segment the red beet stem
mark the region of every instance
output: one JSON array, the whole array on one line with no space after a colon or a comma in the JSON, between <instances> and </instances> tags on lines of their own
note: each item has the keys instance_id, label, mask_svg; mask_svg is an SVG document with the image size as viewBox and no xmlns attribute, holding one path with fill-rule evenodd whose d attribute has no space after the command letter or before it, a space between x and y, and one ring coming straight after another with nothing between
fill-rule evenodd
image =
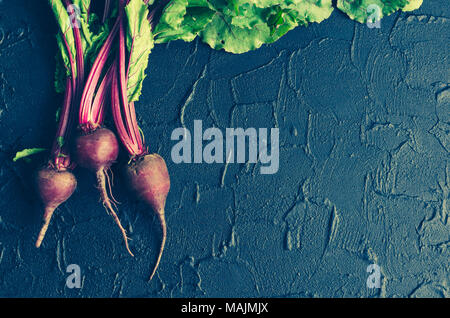
<instances>
[{"instance_id":1,"label":"red beet stem","mask_svg":"<svg viewBox=\"0 0 450 318\"><path fill-rule=\"evenodd\" d=\"M62 33L62 38L64 42L67 53L71 67L71 71L72 77L71 75L72 84L72 88L74 92L77 89L75 71L76 73L76 63L73 56L72 56L70 48L65 35L66 34Z\"/></svg>"},{"instance_id":2,"label":"red beet stem","mask_svg":"<svg viewBox=\"0 0 450 318\"><path fill-rule=\"evenodd\" d=\"M80 88L83 86L84 82L84 55L81 37L80 29L76 26L74 26L73 28L72 26L75 41L76 55L77 80L77 87ZM69 14L72 15L75 13L72 5L72 1L68 0L65 0L65 4L70 10Z\"/></svg>"},{"instance_id":3,"label":"red beet stem","mask_svg":"<svg viewBox=\"0 0 450 318\"><path fill-rule=\"evenodd\" d=\"M106 20L110 10L110 0L105 0L104 12L103 13L102 23L104 23Z\"/></svg>"},{"instance_id":4,"label":"red beet stem","mask_svg":"<svg viewBox=\"0 0 450 318\"><path fill-rule=\"evenodd\" d=\"M121 101L119 84L117 70L117 59L114 68L112 83L111 100L112 113L119 138L130 156L134 158L145 154L146 150L143 144L142 137L139 132L136 119L133 120L130 114L133 114L135 119L135 114L134 103L129 103L123 104ZM134 138L130 136L134 134Z\"/></svg>"},{"instance_id":5,"label":"red beet stem","mask_svg":"<svg viewBox=\"0 0 450 318\"><path fill-rule=\"evenodd\" d=\"M115 77L119 77L113 80L112 105L113 116L118 130L119 137L129 153L131 157L141 156L146 154L146 151L143 140L138 127L134 105L134 103L128 101L127 88L127 82L129 67L126 66L127 60L125 27L123 17L120 22L119 37L119 50L118 57L116 60L118 70L115 73ZM128 56L132 54L134 46L133 42Z\"/></svg>"},{"instance_id":6,"label":"red beet stem","mask_svg":"<svg viewBox=\"0 0 450 318\"><path fill-rule=\"evenodd\" d=\"M51 153L52 157L51 161L53 166L58 170L68 168L71 164L69 147L68 146L68 141L70 137L71 129L70 129L73 124L72 103L72 98L73 94L71 80L70 78L66 78L66 86L63 104L61 111L57 130L55 138L53 144Z\"/></svg>"},{"instance_id":7,"label":"red beet stem","mask_svg":"<svg viewBox=\"0 0 450 318\"><path fill-rule=\"evenodd\" d=\"M101 83L98 89L92 105L91 111L89 114L88 123L95 123L99 125L103 123L105 107L104 106L106 102L108 94L108 90L111 87L112 77L114 69L111 64L108 70ZM92 116L96 115L96 117Z\"/></svg>"},{"instance_id":8,"label":"red beet stem","mask_svg":"<svg viewBox=\"0 0 450 318\"><path fill-rule=\"evenodd\" d=\"M142 149L142 143L139 137L139 132L137 127L137 123L133 122L131 114L130 107L128 100L127 88L128 70L126 67L126 48L125 33L124 22L122 18L120 25L119 40L119 69L120 91L121 101L123 106L122 110L124 113L124 117L129 138L130 138L132 143L136 145L140 152ZM128 56L131 56L133 48L133 43L132 45Z\"/></svg>"},{"instance_id":9,"label":"red beet stem","mask_svg":"<svg viewBox=\"0 0 450 318\"><path fill-rule=\"evenodd\" d=\"M52 165L58 170L68 168L72 166L68 144L70 139L70 135L74 124L74 109L75 104L78 104L80 97L80 90L84 83L84 56L80 30L77 26L70 29L66 30L60 30L62 38L64 42L65 49L68 56L71 67L71 77L68 77L66 84L65 95L60 117L58 128L52 148ZM75 40L75 49L76 57L73 56L67 41L66 34L68 32L72 32ZM70 5L74 4L69 0L64 0L65 5L69 11L69 14L74 15L74 8Z\"/></svg>"},{"instance_id":10,"label":"red beet stem","mask_svg":"<svg viewBox=\"0 0 450 318\"><path fill-rule=\"evenodd\" d=\"M82 126L91 124L95 126L100 123L91 122L89 118L99 118L98 109L96 107L97 113L93 113L93 107L92 102L96 88L105 65L116 35L119 27L119 22L121 21L122 11L123 10L119 10L119 14L117 19L111 31L102 47L99 52L86 81L81 100L79 112L79 124Z\"/></svg>"}]
</instances>

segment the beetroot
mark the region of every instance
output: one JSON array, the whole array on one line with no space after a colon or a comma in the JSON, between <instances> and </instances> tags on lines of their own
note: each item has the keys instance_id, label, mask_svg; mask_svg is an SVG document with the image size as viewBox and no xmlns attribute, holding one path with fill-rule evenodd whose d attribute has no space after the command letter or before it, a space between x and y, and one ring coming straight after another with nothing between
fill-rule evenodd
<instances>
[{"instance_id":1,"label":"beetroot","mask_svg":"<svg viewBox=\"0 0 450 318\"><path fill-rule=\"evenodd\" d=\"M138 198L149 204L154 209L156 213L164 215L164 209L167 195L170 188L170 180L166 164L163 158L157 154L150 154L139 158L127 166L126 173L131 186L136 193Z\"/></svg>"},{"instance_id":2,"label":"beetroot","mask_svg":"<svg viewBox=\"0 0 450 318\"><path fill-rule=\"evenodd\" d=\"M108 174L109 169L117 158L119 149L117 140L113 132L106 128L102 128L108 91L111 87L111 83L114 69L110 66L107 70L105 67L115 38L117 34L122 14L120 9L114 26L100 49L96 58L87 77L80 103L78 121L80 133L75 142L75 148L76 160L79 165L95 173L97 180L97 187L100 193L101 199L104 206L107 211L113 218L120 230L124 239L127 251L133 256L128 244L128 240L125 229L122 226L114 208L114 203L108 194L107 185L111 193L110 181Z\"/></svg>"},{"instance_id":3,"label":"beetroot","mask_svg":"<svg viewBox=\"0 0 450 318\"><path fill-rule=\"evenodd\" d=\"M151 281L159 265L165 245L167 234L167 227L165 219L164 209L167 195L170 187L170 181L168 171L165 162L162 157L156 154L149 155L146 148L143 138L137 123L134 102L128 102L126 94L126 88L127 84L125 70L125 51L123 26L122 24L120 29L119 50L119 55L114 65L114 70L112 80L111 107L116 128L122 144L130 156L130 162L126 169L126 175L131 188L139 198L151 206L157 215L160 222L162 237L161 243L156 263L150 276Z\"/></svg>"},{"instance_id":4,"label":"beetroot","mask_svg":"<svg viewBox=\"0 0 450 318\"><path fill-rule=\"evenodd\" d=\"M71 136L74 124L74 109L80 94L80 88L83 82L83 66L82 45L80 37L79 30L75 30L73 35L69 31L61 28L60 33L64 43L63 50L67 53L70 63L70 75L66 79L66 84L63 104L61 108L56 135L54 139L48 164L37 172L35 179L38 194L45 208L44 217L44 224L41 229L35 245L39 248L44 238L52 216L56 208L70 197L77 187L77 182L75 177L70 170L74 168L74 164L71 159L70 152L70 144ZM71 47L66 38L69 35L75 37L75 50L71 50ZM77 52L75 57L71 52Z\"/></svg>"},{"instance_id":5,"label":"beetroot","mask_svg":"<svg viewBox=\"0 0 450 318\"><path fill-rule=\"evenodd\" d=\"M83 133L78 136L75 141L75 146L76 160L79 165L91 171L96 172L109 168L116 160L118 155L119 147L117 139L112 131L106 128L100 128L85 134Z\"/></svg>"},{"instance_id":6,"label":"beetroot","mask_svg":"<svg viewBox=\"0 0 450 318\"><path fill-rule=\"evenodd\" d=\"M51 167L44 167L37 172L35 183L36 181L37 191L39 196L45 208L45 212L43 217L44 221L44 225L41 229L36 242L36 247L40 247L50 222L53 213L58 206L63 203L72 195L76 188L77 183L75 176L69 170L61 170L59 171Z\"/></svg>"},{"instance_id":7,"label":"beetroot","mask_svg":"<svg viewBox=\"0 0 450 318\"><path fill-rule=\"evenodd\" d=\"M99 128L93 131L85 133L81 133L74 142L75 146L76 162L81 166L93 172L95 172L97 180L97 187L100 193L102 202L108 212L113 218L115 222L118 226L123 236L125 242L126 248L130 255L134 256L129 247L126 231L121 224L113 206L113 203L109 197L107 190L107 183L110 187L108 172L111 166L116 160L118 156L119 148L117 139L112 131L106 128Z\"/></svg>"},{"instance_id":8,"label":"beetroot","mask_svg":"<svg viewBox=\"0 0 450 318\"><path fill-rule=\"evenodd\" d=\"M136 115L134 103L138 98L129 92L133 92L136 85L135 78L129 84L128 79L138 73L137 69L146 67L146 60L151 48L140 41L151 33L151 24L146 25L146 6L135 9L137 10L144 9L139 16L144 17L143 21L134 21L136 17L133 12L131 18L129 13L135 11L125 8L129 23L120 17L119 24L119 44L115 61L112 66L111 95L111 109L118 136L124 148L128 152L130 159L125 172L130 187L139 199L150 205L158 217L161 226L162 238L156 263L151 272L150 279L152 279L160 263L167 236L167 227L165 217L165 206L166 198L170 188L170 180L166 164L162 157L156 154L148 154L148 149L145 144L143 134L138 125ZM134 44L128 47L126 41L131 38ZM149 15L154 18L154 13ZM124 13L119 12L119 16Z\"/></svg>"},{"instance_id":9,"label":"beetroot","mask_svg":"<svg viewBox=\"0 0 450 318\"><path fill-rule=\"evenodd\" d=\"M145 202L153 208L159 219L162 233L162 239L157 260L150 277L151 280L157 269L163 253L167 235L167 227L165 219L165 211L164 213L166 199L170 188L170 180L166 164L163 158L157 154L150 154L137 159L127 166L126 171L126 175L131 188L133 189L139 199Z\"/></svg>"}]
</instances>

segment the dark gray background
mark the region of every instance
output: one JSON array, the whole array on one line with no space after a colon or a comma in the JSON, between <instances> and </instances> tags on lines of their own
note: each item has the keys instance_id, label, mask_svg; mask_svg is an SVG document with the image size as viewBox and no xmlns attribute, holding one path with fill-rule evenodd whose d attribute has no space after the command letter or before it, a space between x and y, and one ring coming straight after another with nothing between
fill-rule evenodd
<instances>
[{"instance_id":1,"label":"dark gray background","mask_svg":"<svg viewBox=\"0 0 450 318\"><path fill-rule=\"evenodd\" d=\"M56 27L46 1L1 0L0 8L0 296L67 297L242 297L247 296L338 297L449 296L450 104L450 67L449 50L450 10L448 0L425 0L422 8L411 13L398 13L383 19L379 30L352 21L337 10L323 23L295 29L276 43L239 56L213 50L199 41L158 45L152 54L142 97L137 105L139 120L151 151L160 153L167 160L172 183L167 205L168 240L160 267L152 282L147 279L156 257L160 233L151 210L131 198L121 185L120 168L115 168L115 194L121 203L119 217L132 238L131 247L137 257L132 258L126 253L119 231L99 202L92 175L80 169L76 170L80 186L72 198L56 212L42 247L38 250L33 246L41 224L42 211L33 194L29 175L46 157L37 155L32 163L11 163L14 152L26 147L50 147L55 127L55 111L62 99L54 92L53 83ZM226 172L221 164L172 164L170 157L172 130L184 124L191 129L194 119L203 119L203 127L280 127L280 170L274 175L259 175L259 165L230 164ZM72 289L65 287L66 266L79 263L82 273L82 289ZM366 289L367 266L373 262L381 267L382 289Z\"/></svg>"}]
</instances>

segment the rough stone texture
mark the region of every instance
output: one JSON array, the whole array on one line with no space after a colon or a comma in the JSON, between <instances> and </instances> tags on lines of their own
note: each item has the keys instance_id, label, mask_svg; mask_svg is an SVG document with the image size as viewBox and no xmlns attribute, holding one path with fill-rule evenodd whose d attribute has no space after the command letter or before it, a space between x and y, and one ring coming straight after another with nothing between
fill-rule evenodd
<instances>
[{"instance_id":1,"label":"rough stone texture","mask_svg":"<svg viewBox=\"0 0 450 318\"><path fill-rule=\"evenodd\" d=\"M0 296L85 297L239 297L243 296L284 297L450 297L449 279L450 107L450 8L446 0L426 1L422 8L411 13L398 13L383 19L381 29L372 29L349 20L337 10L323 23L293 30L279 41L253 52L239 56L214 51L198 41L157 46L152 54L143 95L137 105L139 120L151 150L160 153L168 162L172 185L167 204L168 240L160 267L153 281L146 281L156 258L160 235L156 220L149 209L131 198L120 183L120 169L115 170L115 194L121 203L119 216L132 239L131 247L137 257L131 258L126 252L119 231L98 201L92 175L77 168L79 187L73 197L56 212L42 247L38 251L33 244L41 224L42 212L30 187L30 174L44 158L38 157L31 163L11 163L14 152L25 147L50 146L55 127L54 114L62 99L53 90L55 24L48 7L34 0L2 0L0 7ZM257 164L211 164L172 164L170 158L172 129L183 125L192 129L194 119L202 119L204 127L280 127L280 169L276 175L261 175ZM65 286L67 264L80 264L82 275L82 289L70 289ZM366 289L367 266L373 262L381 266L382 286L377 290Z\"/></svg>"}]
</instances>

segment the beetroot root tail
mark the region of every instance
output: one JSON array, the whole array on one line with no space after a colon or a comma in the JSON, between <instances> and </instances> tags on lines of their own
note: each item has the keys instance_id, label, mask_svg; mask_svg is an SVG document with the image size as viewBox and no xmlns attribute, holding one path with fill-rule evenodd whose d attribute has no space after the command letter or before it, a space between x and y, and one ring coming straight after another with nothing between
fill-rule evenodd
<instances>
[{"instance_id":1,"label":"beetroot root tail","mask_svg":"<svg viewBox=\"0 0 450 318\"><path fill-rule=\"evenodd\" d=\"M56 208L51 207L47 207L45 208L44 219L44 223L38 235L37 241L36 241L35 245L38 249L40 247L44 238L50 222L52 216L55 209Z\"/></svg>"},{"instance_id":2,"label":"beetroot root tail","mask_svg":"<svg viewBox=\"0 0 450 318\"><path fill-rule=\"evenodd\" d=\"M113 195L112 191L112 187L114 180L114 175L111 169L109 169L105 171L105 174L109 191L110 196L112 201L116 204L120 204L121 203L117 201ZM110 177L108 172L112 173L111 174L111 177Z\"/></svg>"},{"instance_id":3,"label":"beetroot root tail","mask_svg":"<svg viewBox=\"0 0 450 318\"><path fill-rule=\"evenodd\" d=\"M164 211L160 211L157 213L162 233L162 237L158 257L155 265L150 276L149 281L151 281L153 277L156 272L158 267L164 250L167 234L167 227L164 215Z\"/></svg>"},{"instance_id":4,"label":"beetroot root tail","mask_svg":"<svg viewBox=\"0 0 450 318\"><path fill-rule=\"evenodd\" d=\"M102 202L104 206L107 211L113 218L120 230L124 239L125 245L128 252L131 256L134 256L129 247L128 242L128 238L126 232L121 223L117 215L113 206L113 203L109 197L106 186L107 175L106 175L106 170L102 169L97 171L96 175L97 179L97 186L100 192Z\"/></svg>"}]
</instances>

